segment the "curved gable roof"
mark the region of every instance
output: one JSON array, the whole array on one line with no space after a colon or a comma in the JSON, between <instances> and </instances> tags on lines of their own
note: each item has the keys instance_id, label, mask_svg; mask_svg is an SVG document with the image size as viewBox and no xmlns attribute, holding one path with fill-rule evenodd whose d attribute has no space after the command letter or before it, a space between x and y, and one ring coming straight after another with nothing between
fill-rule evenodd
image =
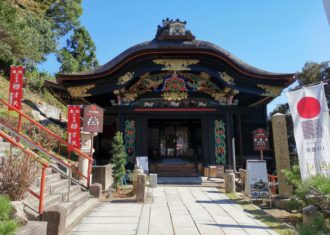
<instances>
[{"instance_id":1,"label":"curved gable roof","mask_svg":"<svg viewBox=\"0 0 330 235\"><path fill-rule=\"evenodd\" d=\"M92 70L91 71L68 74L57 74L57 81L60 82L67 80L81 80L93 78L99 78L110 74L129 62L134 59L150 54L150 55L155 54L159 55L164 54L172 54L181 53L201 55L212 56L216 57L243 74L254 77L263 78L274 78L287 80L285 83L289 84L293 82L294 73L274 73L259 69L246 63L222 48L212 43L200 40L184 41L162 41L155 39L154 40L141 43L129 48L107 63Z\"/></svg>"}]
</instances>

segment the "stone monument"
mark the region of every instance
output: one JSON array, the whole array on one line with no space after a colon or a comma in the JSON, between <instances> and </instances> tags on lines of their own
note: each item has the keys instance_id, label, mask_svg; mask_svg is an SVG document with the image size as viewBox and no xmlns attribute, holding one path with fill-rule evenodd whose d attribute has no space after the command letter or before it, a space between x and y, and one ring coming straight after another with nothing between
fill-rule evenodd
<instances>
[{"instance_id":1,"label":"stone monument","mask_svg":"<svg viewBox=\"0 0 330 235\"><path fill-rule=\"evenodd\" d=\"M285 176L282 172L283 169L290 169L290 158L289 153L288 142L286 122L286 116L283 114L277 113L272 116L272 123L273 137L275 154L278 184L279 192L279 196L283 198L289 198L292 194L292 187L285 182Z\"/></svg>"}]
</instances>

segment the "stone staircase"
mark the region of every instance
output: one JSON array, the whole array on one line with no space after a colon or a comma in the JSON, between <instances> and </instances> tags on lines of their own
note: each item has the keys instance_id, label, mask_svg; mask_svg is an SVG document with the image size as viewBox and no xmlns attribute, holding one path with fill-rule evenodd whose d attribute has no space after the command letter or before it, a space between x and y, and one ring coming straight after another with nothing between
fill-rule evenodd
<instances>
[{"instance_id":1,"label":"stone staircase","mask_svg":"<svg viewBox=\"0 0 330 235\"><path fill-rule=\"evenodd\" d=\"M157 170L158 176L163 177L194 177L198 176L198 174L196 168L195 163L180 163L176 164L170 163L158 163L157 166Z\"/></svg>"},{"instance_id":2,"label":"stone staircase","mask_svg":"<svg viewBox=\"0 0 330 235\"><path fill-rule=\"evenodd\" d=\"M65 233L68 234L79 221L93 208L99 203L98 199L92 197L88 191L79 185L71 183L70 186L70 194L68 195L69 180L52 168L46 168L46 174L44 194L44 211L53 206L57 205L66 209L66 214ZM39 200L29 193L28 196L24 199L24 203L26 206L24 209L29 220L40 220L40 215L37 213L39 204ZM10 150L10 143L6 142L0 138L0 165L3 158L6 157ZM41 176L38 175L30 189L37 194L40 192ZM18 153L21 149L12 148L13 153Z\"/></svg>"},{"instance_id":3,"label":"stone staircase","mask_svg":"<svg viewBox=\"0 0 330 235\"><path fill-rule=\"evenodd\" d=\"M50 168L47 168L46 172L46 176L44 205L44 210L56 205L60 206L66 209L66 218L65 229L66 233L70 232L75 225L79 222L81 218L85 216L91 209L95 207L98 202L98 199L92 198L87 190L86 190L79 185L76 185L72 183L70 185L70 194L68 195L69 180L61 176L61 174ZM34 196L30 195L26 199L26 206L27 204L26 212L28 212L29 218L31 220L39 220L40 218L36 212L38 209L39 202ZM39 175L31 188L34 192L39 193L39 187L41 183L41 178Z\"/></svg>"}]
</instances>

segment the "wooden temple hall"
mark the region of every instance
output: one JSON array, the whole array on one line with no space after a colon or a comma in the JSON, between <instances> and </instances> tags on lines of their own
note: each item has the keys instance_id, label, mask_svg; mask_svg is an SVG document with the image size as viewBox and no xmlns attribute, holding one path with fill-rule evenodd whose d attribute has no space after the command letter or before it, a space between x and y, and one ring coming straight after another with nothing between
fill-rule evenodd
<instances>
[{"instance_id":1,"label":"wooden temple hall","mask_svg":"<svg viewBox=\"0 0 330 235\"><path fill-rule=\"evenodd\" d=\"M129 48L107 63L91 71L68 74L57 74L56 82L47 81L48 89L65 104L89 104L94 103L105 109L104 131L95 138L95 150L94 157L98 165L108 164L111 157L109 153L112 139L116 131L121 130L124 134L125 145L129 160L137 156L148 156L150 171L169 176L193 176L199 173L202 165L215 164L233 165L233 148L236 154L236 163L237 167L245 165L246 159L259 158L259 153L253 150L252 131L258 128L267 128L267 120L266 105L280 94L282 90L293 82L293 74L274 73L260 70L245 63L220 47L209 42L196 40L194 35L186 28L186 22L166 19L158 27L155 38Z\"/></svg>"}]
</instances>

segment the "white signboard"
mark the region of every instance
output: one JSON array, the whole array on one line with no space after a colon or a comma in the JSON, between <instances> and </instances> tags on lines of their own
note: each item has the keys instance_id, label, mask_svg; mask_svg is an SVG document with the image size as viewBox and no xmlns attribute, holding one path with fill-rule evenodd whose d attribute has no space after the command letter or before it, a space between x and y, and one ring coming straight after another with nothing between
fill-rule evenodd
<instances>
[{"instance_id":1,"label":"white signboard","mask_svg":"<svg viewBox=\"0 0 330 235\"><path fill-rule=\"evenodd\" d=\"M148 157L146 156L137 156L136 159L136 164L137 166L141 166L141 167L144 171L145 174L148 174L149 172L149 168Z\"/></svg>"},{"instance_id":2,"label":"white signboard","mask_svg":"<svg viewBox=\"0 0 330 235\"><path fill-rule=\"evenodd\" d=\"M246 178L245 187L245 193L253 199L258 199L269 198L270 196L269 186L268 179L266 164L266 160L247 160Z\"/></svg>"},{"instance_id":3,"label":"white signboard","mask_svg":"<svg viewBox=\"0 0 330 235\"><path fill-rule=\"evenodd\" d=\"M306 179L310 176L317 174L321 174L330 175L330 141L329 118L328 108L324 92L323 84L319 84L317 85L311 86L288 92L288 97L291 115L292 115L294 126L294 133L299 161L300 168L302 179Z\"/></svg>"}]
</instances>

